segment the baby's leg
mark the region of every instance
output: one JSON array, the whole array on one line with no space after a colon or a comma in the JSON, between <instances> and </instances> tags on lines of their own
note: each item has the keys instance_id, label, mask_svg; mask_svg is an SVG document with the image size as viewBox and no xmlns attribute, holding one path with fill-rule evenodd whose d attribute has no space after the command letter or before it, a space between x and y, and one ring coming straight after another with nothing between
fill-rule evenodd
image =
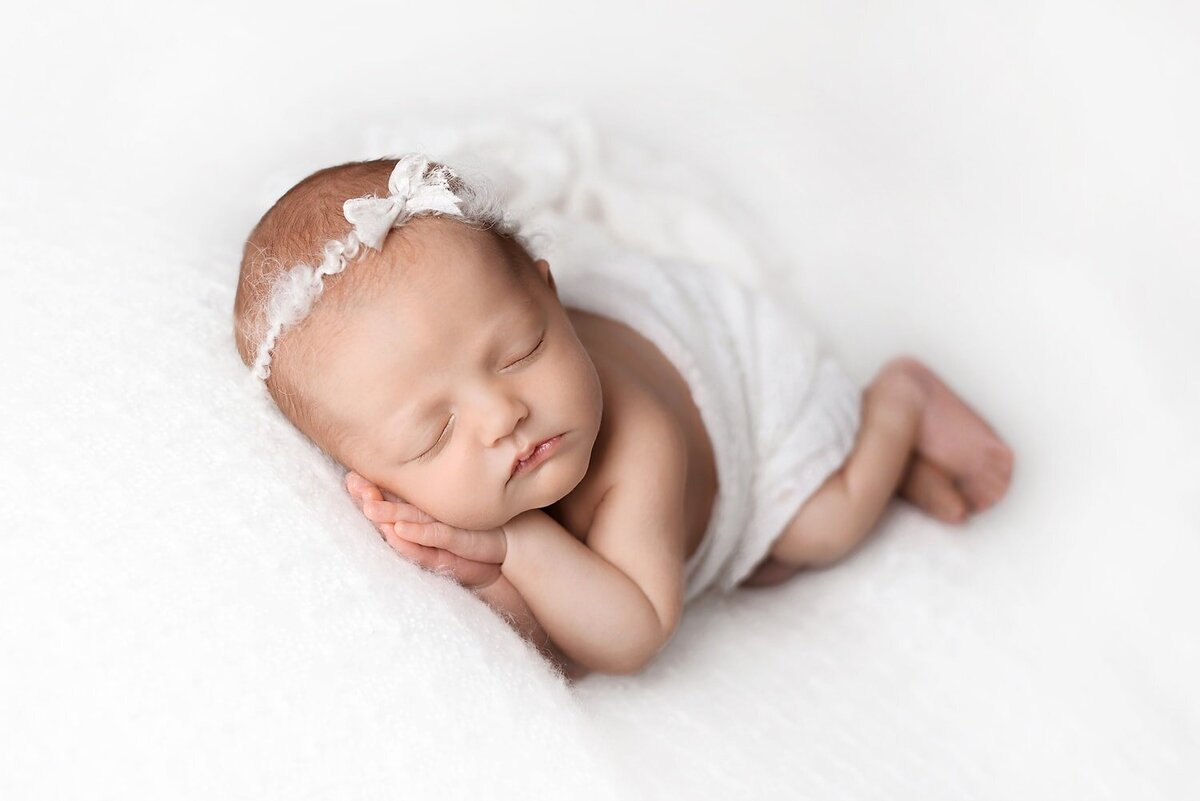
<instances>
[{"instance_id":1,"label":"baby's leg","mask_svg":"<svg viewBox=\"0 0 1200 801\"><path fill-rule=\"evenodd\" d=\"M849 459L801 507L771 548L773 560L796 567L826 565L836 561L857 546L871 530L902 482L908 496L928 511L947 502L947 489L958 488L977 512L999 499L1008 487L1013 455L981 418L976 415L925 366L908 357L890 361L863 394L862 424ZM953 517L952 511L946 511L938 517ZM929 507L920 498L929 498Z\"/></svg>"},{"instance_id":2,"label":"baby's leg","mask_svg":"<svg viewBox=\"0 0 1200 801\"><path fill-rule=\"evenodd\" d=\"M956 523L966 519L969 505L949 474L919 454L914 451L900 483L897 494L933 516L947 522ZM748 587L772 586L781 583L803 568L799 566L785 563L768 555L742 583Z\"/></svg>"}]
</instances>

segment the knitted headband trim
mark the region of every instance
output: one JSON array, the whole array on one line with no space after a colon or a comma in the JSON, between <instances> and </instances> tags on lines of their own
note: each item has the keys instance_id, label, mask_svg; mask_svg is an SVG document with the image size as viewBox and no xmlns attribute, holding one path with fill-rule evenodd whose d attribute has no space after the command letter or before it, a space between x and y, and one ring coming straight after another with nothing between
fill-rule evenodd
<instances>
[{"instance_id":1,"label":"knitted headband trim","mask_svg":"<svg viewBox=\"0 0 1200 801\"><path fill-rule=\"evenodd\" d=\"M283 330L302 321L309 313L315 300L323 292L325 276L341 272L349 262L359 256L363 247L380 250L390 229L400 227L416 216L434 214L463 217L462 199L449 188L449 181L459 176L443 164L429 170L429 159L419 154L407 154L400 158L389 178L389 195L383 198L369 196L347 199L343 205L344 217L354 226L344 239L326 241L323 262L317 268L301 262L277 277L271 288L266 308L266 330L250 373L265 381L269 376L273 350Z\"/></svg>"}]
</instances>

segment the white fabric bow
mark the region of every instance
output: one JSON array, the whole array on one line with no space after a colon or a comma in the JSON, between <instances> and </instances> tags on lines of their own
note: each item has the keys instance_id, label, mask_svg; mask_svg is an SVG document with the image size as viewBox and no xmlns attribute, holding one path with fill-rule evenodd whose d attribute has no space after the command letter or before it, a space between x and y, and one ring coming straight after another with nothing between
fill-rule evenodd
<instances>
[{"instance_id":1,"label":"white fabric bow","mask_svg":"<svg viewBox=\"0 0 1200 801\"><path fill-rule=\"evenodd\" d=\"M460 200L448 187L448 170L442 166L426 174L428 159L414 153L399 159L389 179L389 196L384 198L368 197L353 198L344 202L344 215L353 226L360 243L379 251L390 229L402 225L415 214L430 211L461 217L462 213L458 207Z\"/></svg>"}]
</instances>

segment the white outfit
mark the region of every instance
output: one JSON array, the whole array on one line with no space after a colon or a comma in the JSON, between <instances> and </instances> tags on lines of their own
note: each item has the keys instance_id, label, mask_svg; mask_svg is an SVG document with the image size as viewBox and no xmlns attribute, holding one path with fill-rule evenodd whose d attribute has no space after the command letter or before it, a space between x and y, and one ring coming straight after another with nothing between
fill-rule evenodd
<instances>
[{"instance_id":1,"label":"white outfit","mask_svg":"<svg viewBox=\"0 0 1200 801\"><path fill-rule=\"evenodd\" d=\"M728 593L751 573L804 501L844 462L855 441L861 415L861 391L799 319L799 313L774 298L751 289L713 266L625 252L597 257L555 275L562 304L621 321L654 343L687 381L712 443L719 483L712 514L703 539L686 566L685 600L689 601L713 585Z\"/></svg>"}]
</instances>

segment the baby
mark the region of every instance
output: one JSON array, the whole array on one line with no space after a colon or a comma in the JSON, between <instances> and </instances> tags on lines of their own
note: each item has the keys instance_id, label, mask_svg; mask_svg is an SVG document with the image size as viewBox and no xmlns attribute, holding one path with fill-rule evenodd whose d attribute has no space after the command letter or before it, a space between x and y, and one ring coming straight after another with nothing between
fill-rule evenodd
<instances>
[{"instance_id":1,"label":"baby","mask_svg":"<svg viewBox=\"0 0 1200 801\"><path fill-rule=\"evenodd\" d=\"M322 450L348 469L346 487L391 547L424 568L448 574L488 603L572 679L591 671L633 674L647 665L673 636L686 602L706 589L775 584L803 568L831 565L862 542L896 493L942 521L959 522L999 501L1009 486L1013 455L987 424L922 363L906 356L888 362L864 391L854 386L785 305L751 292L713 269L628 254L578 272L568 292L480 183L416 154L325 168L304 179L276 202L247 237L235 304L235 334L240 355L285 415Z\"/></svg>"}]
</instances>

